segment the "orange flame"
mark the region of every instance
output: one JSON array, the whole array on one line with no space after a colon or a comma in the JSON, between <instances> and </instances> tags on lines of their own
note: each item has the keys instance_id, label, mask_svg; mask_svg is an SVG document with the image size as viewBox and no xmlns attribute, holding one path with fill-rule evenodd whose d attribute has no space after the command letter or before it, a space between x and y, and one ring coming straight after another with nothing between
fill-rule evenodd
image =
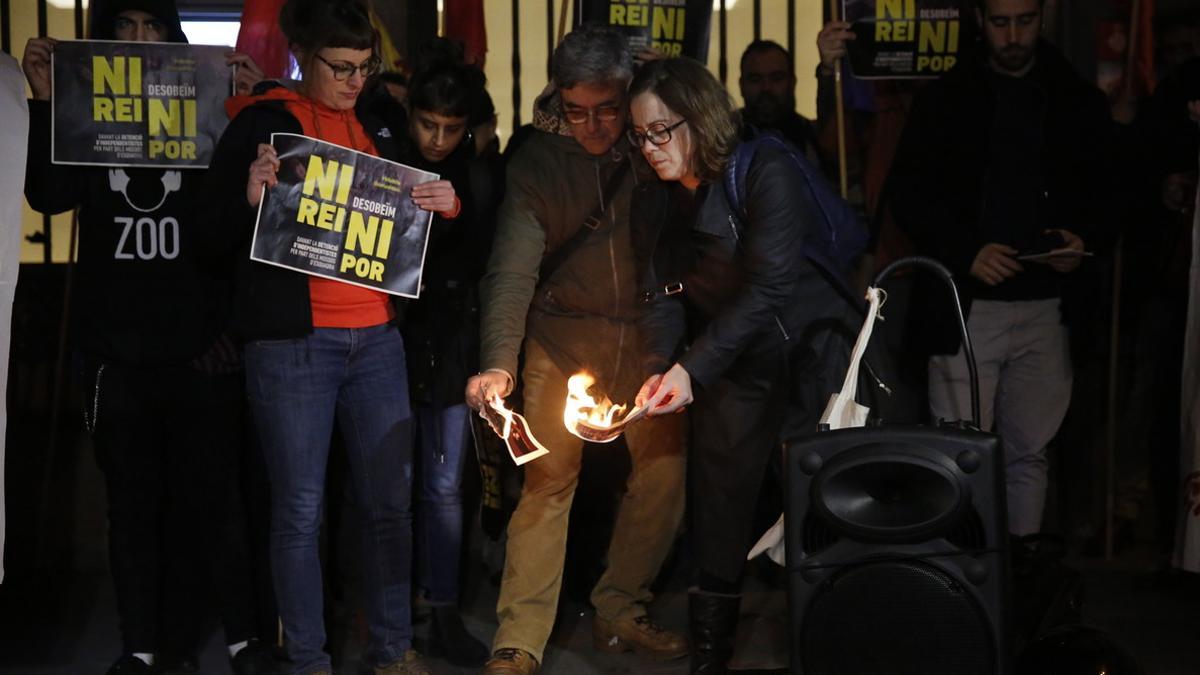
<instances>
[{"instance_id":1,"label":"orange flame","mask_svg":"<svg viewBox=\"0 0 1200 675\"><path fill-rule=\"evenodd\" d=\"M602 443L611 441L621 434L626 423L640 417L640 409L635 407L626 414L628 407L624 405L614 405L607 396L603 396L597 401L587 390L595 384L595 378L586 372L579 372L569 378L567 385L568 391L564 412L564 425L570 433L585 440Z\"/></svg>"},{"instance_id":2,"label":"orange flame","mask_svg":"<svg viewBox=\"0 0 1200 675\"><path fill-rule=\"evenodd\" d=\"M564 414L564 423L569 430L573 429L581 422L593 428L608 428L612 426L614 417L627 409L625 405L614 405L606 396L597 401L587 390L596 383L594 377L584 371L570 377L567 384L568 391Z\"/></svg>"}]
</instances>

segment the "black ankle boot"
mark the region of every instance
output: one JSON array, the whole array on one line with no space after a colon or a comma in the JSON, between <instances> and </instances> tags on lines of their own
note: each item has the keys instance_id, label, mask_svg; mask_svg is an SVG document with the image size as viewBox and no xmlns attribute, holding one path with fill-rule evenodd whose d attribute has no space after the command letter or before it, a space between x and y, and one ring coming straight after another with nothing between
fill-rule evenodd
<instances>
[{"instance_id":1,"label":"black ankle boot","mask_svg":"<svg viewBox=\"0 0 1200 675\"><path fill-rule=\"evenodd\" d=\"M689 593L689 627L691 647L691 674L696 675L724 675L728 672L727 663L732 655L741 599L740 595L715 594L692 589Z\"/></svg>"},{"instance_id":2,"label":"black ankle boot","mask_svg":"<svg viewBox=\"0 0 1200 675\"><path fill-rule=\"evenodd\" d=\"M431 655L443 657L455 666L475 668L483 666L490 655L490 651L484 644L469 633L464 626L458 607L454 604L432 605L432 639L429 650Z\"/></svg>"}]
</instances>

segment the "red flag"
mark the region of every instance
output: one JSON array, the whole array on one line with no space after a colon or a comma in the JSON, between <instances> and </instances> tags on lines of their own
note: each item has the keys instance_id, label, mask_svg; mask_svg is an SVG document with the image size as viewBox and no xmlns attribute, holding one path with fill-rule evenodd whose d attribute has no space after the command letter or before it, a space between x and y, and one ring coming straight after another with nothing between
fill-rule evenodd
<instances>
[{"instance_id":1,"label":"red flag","mask_svg":"<svg viewBox=\"0 0 1200 675\"><path fill-rule=\"evenodd\" d=\"M1155 86L1154 39L1153 19L1155 11L1155 0L1135 0L1136 16L1132 16L1131 34L1132 38L1131 48L1133 52L1131 60L1134 91L1144 95L1152 93Z\"/></svg>"},{"instance_id":2,"label":"red flag","mask_svg":"<svg viewBox=\"0 0 1200 675\"><path fill-rule=\"evenodd\" d=\"M283 34L279 24L279 14L285 0L246 0L244 4L241 23L236 46L237 51L247 54L256 62L263 71L266 78L275 79L289 76L290 56L287 40Z\"/></svg>"},{"instance_id":3,"label":"red flag","mask_svg":"<svg viewBox=\"0 0 1200 675\"><path fill-rule=\"evenodd\" d=\"M482 68L486 59L487 45L486 30L484 17L483 0L444 0L444 36L464 43L464 59L466 63L476 65Z\"/></svg>"}]
</instances>

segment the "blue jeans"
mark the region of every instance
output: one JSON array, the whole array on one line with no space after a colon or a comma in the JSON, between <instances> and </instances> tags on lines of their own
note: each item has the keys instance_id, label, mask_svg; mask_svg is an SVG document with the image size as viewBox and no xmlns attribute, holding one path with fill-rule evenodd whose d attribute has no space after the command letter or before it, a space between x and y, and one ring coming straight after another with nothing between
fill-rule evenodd
<instances>
[{"instance_id":1,"label":"blue jeans","mask_svg":"<svg viewBox=\"0 0 1200 675\"><path fill-rule=\"evenodd\" d=\"M463 524L462 481L469 436L468 406L461 404L440 409L419 405L415 411L420 441L418 527L418 578L428 600L434 603L452 603L457 601Z\"/></svg>"},{"instance_id":2,"label":"blue jeans","mask_svg":"<svg viewBox=\"0 0 1200 675\"><path fill-rule=\"evenodd\" d=\"M318 545L323 509L326 467L335 418L344 437L351 481L361 519L361 555L369 636L365 659L372 665L385 665L402 658L412 639L410 598L412 541L411 496L412 472L412 427L402 337L394 327L383 325L361 329L318 328L305 338L250 342L246 347L247 389L266 461L271 493L271 564L279 611L287 637L287 653L295 675L330 669L330 657L324 652L323 591Z\"/></svg>"}]
</instances>

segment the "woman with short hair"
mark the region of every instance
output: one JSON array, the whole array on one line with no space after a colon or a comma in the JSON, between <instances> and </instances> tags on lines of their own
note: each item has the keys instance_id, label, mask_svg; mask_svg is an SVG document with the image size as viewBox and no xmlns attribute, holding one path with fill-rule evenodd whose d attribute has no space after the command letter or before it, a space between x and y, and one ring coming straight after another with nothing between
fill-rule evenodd
<instances>
[{"instance_id":1,"label":"woman with short hair","mask_svg":"<svg viewBox=\"0 0 1200 675\"><path fill-rule=\"evenodd\" d=\"M279 86L245 100L218 145L211 172L223 181L216 196L225 212L213 226L234 227L232 234L242 248L237 276L234 325L245 342L248 397L267 464L271 503L270 547L273 577L292 674L331 673L325 642L322 572L318 548L330 446L335 420L343 437L359 523L368 643L363 659L378 674L426 675L430 672L412 646L411 595L412 538L411 493L413 464L412 425L403 340L397 327L397 298L376 290L252 261L246 255L261 194L276 183L280 162L269 140L273 131L301 134L368 154L399 160L394 134L358 103L368 79L379 71L378 38L364 3L334 0L288 0L279 21L303 76L294 90ZM459 207L452 186L443 180L412 187L414 205L433 212L450 212Z\"/></svg>"}]
</instances>

